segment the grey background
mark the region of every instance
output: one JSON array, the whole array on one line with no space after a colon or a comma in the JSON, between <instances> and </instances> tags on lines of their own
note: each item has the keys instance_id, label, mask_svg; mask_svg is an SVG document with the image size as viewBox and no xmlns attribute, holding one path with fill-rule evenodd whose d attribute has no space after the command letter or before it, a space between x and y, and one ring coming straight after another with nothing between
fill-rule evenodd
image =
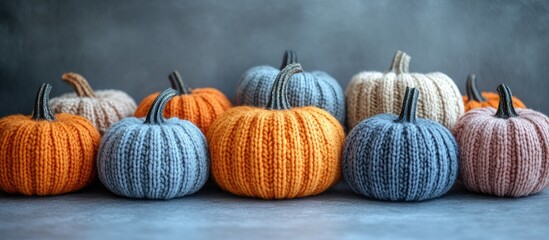
<instances>
[{"instance_id":1,"label":"grey background","mask_svg":"<svg viewBox=\"0 0 549 240\"><path fill-rule=\"evenodd\" d=\"M256 0L148 1L144 0L126 1L92 0L88 1L9 0L0 2L0 116L15 113L30 113L38 83L48 82L54 85L52 96L73 90L59 80L62 72L73 71L83 74L95 89L119 89L127 92L139 102L147 94L169 87L167 76L174 69L180 70L183 78L193 87L213 86L226 93L233 100L240 75L250 67L263 64L279 66L284 49L297 50L305 70L323 70L335 77L345 87L353 75L363 70L386 70L395 51L400 49L412 56L411 70L419 72L441 71L453 78L463 93L465 78L470 73L477 73L481 89L494 91L500 82L507 82L515 95L521 98L531 108L549 113L549 79L549 1L451 1L431 0L411 1L315 0L290 0L260 1Z\"/></svg>"}]
</instances>

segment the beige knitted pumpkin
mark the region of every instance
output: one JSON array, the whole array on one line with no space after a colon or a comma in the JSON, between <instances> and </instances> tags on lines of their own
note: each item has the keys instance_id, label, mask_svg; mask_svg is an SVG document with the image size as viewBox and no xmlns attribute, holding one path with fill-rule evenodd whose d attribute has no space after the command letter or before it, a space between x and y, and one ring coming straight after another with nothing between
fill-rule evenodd
<instances>
[{"instance_id":1,"label":"beige knitted pumpkin","mask_svg":"<svg viewBox=\"0 0 549 240\"><path fill-rule=\"evenodd\" d=\"M459 90L451 78L441 72L436 72L424 74L420 73L408 73L410 58L405 52L398 51L394 58L389 71L385 72L363 72L359 73L352 78L346 90L347 118L347 123L350 130L352 128L364 119L383 113L388 113L399 114L401 110L401 104L403 100L406 87L412 87L418 89L421 93L417 106L417 116L421 118L427 118L438 122L450 129L464 112L464 106Z\"/></svg>"},{"instance_id":2,"label":"beige knitted pumpkin","mask_svg":"<svg viewBox=\"0 0 549 240\"><path fill-rule=\"evenodd\" d=\"M124 92L117 90L100 90L94 92L84 77L76 73L66 73L62 75L62 80L68 83L75 89L75 93L67 93L50 100L50 107L54 113L59 113L63 112L81 116L86 118L92 122L102 135L108 128L113 124L126 117L132 116L136 108L136 103L129 95Z\"/></svg>"}]
</instances>

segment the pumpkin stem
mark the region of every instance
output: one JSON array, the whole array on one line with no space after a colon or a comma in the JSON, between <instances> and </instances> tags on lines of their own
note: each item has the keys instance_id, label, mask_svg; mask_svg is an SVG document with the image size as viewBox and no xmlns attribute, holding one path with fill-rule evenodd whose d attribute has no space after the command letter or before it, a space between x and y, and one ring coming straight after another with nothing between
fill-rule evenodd
<instances>
[{"instance_id":1,"label":"pumpkin stem","mask_svg":"<svg viewBox=\"0 0 549 240\"><path fill-rule=\"evenodd\" d=\"M165 106L170 99L176 95L177 95L177 91L171 88L168 88L160 93L155 99L150 107L148 112L144 123L149 124L161 124L165 123L165 119L163 116L163 114Z\"/></svg>"},{"instance_id":2,"label":"pumpkin stem","mask_svg":"<svg viewBox=\"0 0 549 240\"><path fill-rule=\"evenodd\" d=\"M409 69L409 65L411 57L404 52L398 50L395 55L394 57L391 65L389 71L396 73L396 74L407 73Z\"/></svg>"},{"instance_id":3,"label":"pumpkin stem","mask_svg":"<svg viewBox=\"0 0 549 240\"><path fill-rule=\"evenodd\" d=\"M171 88L175 89L181 95L190 94L191 92L189 88L184 84L180 75L178 72L179 71L174 70L169 76L170 84L171 84Z\"/></svg>"},{"instance_id":4,"label":"pumpkin stem","mask_svg":"<svg viewBox=\"0 0 549 240\"><path fill-rule=\"evenodd\" d=\"M291 107L288 102L286 94L287 84L291 78L293 74L299 73L303 71L302 66L298 63L292 63L283 68L278 74L273 84L273 87L271 91L271 95L268 103L266 107L267 109L276 110L290 109Z\"/></svg>"},{"instance_id":5,"label":"pumpkin stem","mask_svg":"<svg viewBox=\"0 0 549 240\"><path fill-rule=\"evenodd\" d=\"M42 83L37 93L34 106L32 117L33 120L43 120L52 121L56 120L49 106L49 97L51 90L52 86L51 85L47 83Z\"/></svg>"},{"instance_id":6,"label":"pumpkin stem","mask_svg":"<svg viewBox=\"0 0 549 240\"><path fill-rule=\"evenodd\" d=\"M499 103L497 111L495 115L497 117L506 119L511 117L515 117L519 116L516 112L513 103L512 94L509 88L509 87L502 83L497 87L497 91L499 96Z\"/></svg>"},{"instance_id":7,"label":"pumpkin stem","mask_svg":"<svg viewBox=\"0 0 549 240\"><path fill-rule=\"evenodd\" d=\"M398 119L397 118L396 122L401 122L415 123L416 121L416 112L418 99L419 95L419 91L417 89L408 87L406 89L405 95L402 106L401 112Z\"/></svg>"},{"instance_id":8,"label":"pumpkin stem","mask_svg":"<svg viewBox=\"0 0 549 240\"><path fill-rule=\"evenodd\" d=\"M476 82L476 77L474 74L470 74L467 79L466 84L466 91L468 99L468 101L472 101L483 102L487 100L481 95L481 94L478 90Z\"/></svg>"},{"instance_id":9,"label":"pumpkin stem","mask_svg":"<svg viewBox=\"0 0 549 240\"><path fill-rule=\"evenodd\" d=\"M66 82L73 87L76 93L79 97L95 97L95 94L93 90L86 79L78 73L74 73L70 72L72 73L66 73L62 75L62 80Z\"/></svg>"},{"instance_id":10,"label":"pumpkin stem","mask_svg":"<svg viewBox=\"0 0 549 240\"><path fill-rule=\"evenodd\" d=\"M280 70L284 69L288 64L291 64L298 63L298 59L297 54L295 51L290 50L286 50L283 57L283 61L281 65Z\"/></svg>"}]
</instances>

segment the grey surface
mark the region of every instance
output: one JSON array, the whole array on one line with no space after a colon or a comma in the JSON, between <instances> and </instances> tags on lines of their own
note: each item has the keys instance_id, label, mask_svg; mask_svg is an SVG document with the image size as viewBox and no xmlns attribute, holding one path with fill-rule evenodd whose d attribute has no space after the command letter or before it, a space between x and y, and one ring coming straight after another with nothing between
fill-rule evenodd
<instances>
[{"instance_id":1,"label":"grey surface","mask_svg":"<svg viewBox=\"0 0 549 240\"><path fill-rule=\"evenodd\" d=\"M79 1L59 0L6 0L0 3L0 116L13 113L30 113L35 92L40 82L49 82L54 85L53 96L72 90L59 80L62 72L73 71L83 73L96 89L112 88L125 90L138 101L148 94L169 87L167 76L172 69L180 69L183 78L193 87L213 86L219 88L233 99L238 80L243 72L254 65L267 64L279 66L284 49L292 49L298 52L305 70L323 70L334 76L344 88L352 76L362 70L386 70L394 53L398 48L412 55L411 70L420 72L441 71L452 77L463 91L467 73L477 73L481 88L493 91L500 82L507 82L514 94L522 98L529 107L549 114L549 66L549 1L537 0L519 1L437 0L399 1L327 0L278 0L274 1L240 0L223 1L219 0L186 1L178 0L151 1L147 0L83 0Z\"/></svg>"},{"instance_id":2,"label":"grey surface","mask_svg":"<svg viewBox=\"0 0 549 240\"><path fill-rule=\"evenodd\" d=\"M549 191L528 197L516 199L493 197L470 193L459 187L441 198L417 203L397 203L368 200L352 193L345 184L341 184L326 193L312 197L290 200L268 201L237 197L221 191L214 186L210 186L196 194L188 197L166 201L135 200L118 197L97 186L80 192L54 197L29 197L0 194L0 239L6 239L162 239L174 238L182 239L412 239L549 239Z\"/></svg>"}]
</instances>

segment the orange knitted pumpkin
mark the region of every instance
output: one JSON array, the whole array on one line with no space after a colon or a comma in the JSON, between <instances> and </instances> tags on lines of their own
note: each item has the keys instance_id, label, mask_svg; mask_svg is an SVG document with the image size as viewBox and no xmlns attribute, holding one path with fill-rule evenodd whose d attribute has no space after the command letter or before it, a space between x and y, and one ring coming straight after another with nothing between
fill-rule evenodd
<instances>
[{"instance_id":1,"label":"orange knitted pumpkin","mask_svg":"<svg viewBox=\"0 0 549 240\"><path fill-rule=\"evenodd\" d=\"M472 74L468 76L466 84L466 90L467 96L462 96L464 103L465 111L468 111L472 109L485 107L489 107L498 108L499 104L499 94L492 92L485 92L479 93L476 83L476 75ZM525 104L522 101L515 97L513 97L514 107L519 108L526 108Z\"/></svg>"},{"instance_id":2,"label":"orange knitted pumpkin","mask_svg":"<svg viewBox=\"0 0 549 240\"><path fill-rule=\"evenodd\" d=\"M95 178L95 157L101 136L92 123L82 117L64 113L53 115L49 107L49 93L52 85L42 84L37 94L34 109L32 116L16 115L8 116L0 119L0 189L7 192L29 195L50 195L66 193L77 190L89 184Z\"/></svg>"},{"instance_id":3,"label":"orange knitted pumpkin","mask_svg":"<svg viewBox=\"0 0 549 240\"><path fill-rule=\"evenodd\" d=\"M165 107L163 116L167 118L172 117L188 120L198 126L203 133L207 133L208 129L215 119L216 119L229 108L232 107L230 102L225 95L218 90L213 88L196 88L191 90L185 86L178 72L175 71L170 74L169 78L172 88L178 90L179 95L172 98ZM153 102L159 94L159 91L144 98L136 109L135 116L138 117L145 117Z\"/></svg>"},{"instance_id":4,"label":"orange knitted pumpkin","mask_svg":"<svg viewBox=\"0 0 549 240\"><path fill-rule=\"evenodd\" d=\"M307 196L317 194L327 189L338 181L341 175L341 156L344 139L344 131L339 121L326 111L319 108L310 106L293 108L288 104L286 93L287 84L292 75L303 71L300 64L288 64L276 77L269 102L265 108L243 106L230 109L213 123L207 137L210 148L212 175L220 187L236 195L256 197L266 199L281 199Z\"/></svg>"}]
</instances>

